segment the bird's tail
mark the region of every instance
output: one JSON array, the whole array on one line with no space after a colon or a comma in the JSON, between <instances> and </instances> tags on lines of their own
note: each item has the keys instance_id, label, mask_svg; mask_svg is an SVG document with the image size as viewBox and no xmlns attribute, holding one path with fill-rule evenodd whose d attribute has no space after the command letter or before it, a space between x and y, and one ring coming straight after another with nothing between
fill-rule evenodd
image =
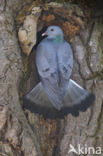
<instances>
[{"instance_id":1,"label":"bird's tail","mask_svg":"<svg viewBox=\"0 0 103 156\"><path fill-rule=\"evenodd\" d=\"M28 104L30 103L34 103L34 107L35 105L43 107L45 103L45 106L47 103L47 107L48 105L49 107L48 102L50 103L47 95L46 94L42 85L41 82L37 84L27 95L23 97L23 101L24 107L28 108L29 110L29 107L33 107L32 106ZM27 99L28 103L25 104L25 103Z\"/></svg>"},{"instance_id":2,"label":"bird's tail","mask_svg":"<svg viewBox=\"0 0 103 156\"><path fill-rule=\"evenodd\" d=\"M70 113L74 116L78 116L79 115L79 111L86 111L86 110L93 102L95 98L94 94L91 93L77 84L77 83L70 79L69 82L67 92L62 102L62 108L59 110L56 109L50 101L50 96L48 99L48 96L45 92L41 82L36 85L27 95L23 97L23 107L30 110L31 112L40 114L44 116L44 118L48 118L53 119L58 118L62 118L69 113Z\"/></svg>"},{"instance_id":3,"label":"bird's tail","mask_svg":"<svg viewBox=\"0 0 103 156\"><path fill-rule=\"evenodd\" d=\"M45 90L41 82L37 84L27 95L23 97L23 108L29 109L31 112L40 114L44 116L45 118L49 118L53 119L59 116L57 115L59 111L53 106L53 102L59 105L59 102L61 107L61 101L58 100L58 98L55 93L55 91L53 95L53 91L52 94L49 89L47 90L46 91L48 91L48 94L45 91ZM47 95L49 94L49 96ZM54 95L54 97L52 96ZM59 106L58 107L59 109Z\"/></svg>"},{"instance_id":4,"label":"bird's tail","mask_svg":"<svg viewBox=\"0 0 103 156\"><path fill-rule=\"evenodd\" d=\"M92 104L95 99L95 95L92 93L88 91L80 86L74 81L71 79L70 78L68 87L67 92L64 98L64 107L70 107L71 111L72 114L77 115L78 115L80 109L82 111L86 111L86 109Z\"/></svg>"}]
</instances>

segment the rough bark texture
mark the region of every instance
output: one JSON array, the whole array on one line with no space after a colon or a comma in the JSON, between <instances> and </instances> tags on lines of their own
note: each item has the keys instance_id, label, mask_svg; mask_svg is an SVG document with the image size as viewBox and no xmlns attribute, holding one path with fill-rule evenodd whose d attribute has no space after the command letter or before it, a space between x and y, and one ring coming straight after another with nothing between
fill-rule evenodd
<instances>
[{"instance_id":1,"label":"rough bark texture","mask_svg":"<svg viewBox=\"0 0 103 156\"><path fill-rule=\"evenodd\" d=\"M1 1L0 10L0 62L0 155L9 155L16 156L25 155L29 156L34 155L41 155L40 153L39 144L37 144L37 141L35 135L28 124L20 104L19 91L21 81L22 81L24 69L22 59L20 48L18 42L16 31L15 22L14 24L15 18L15 10L17 11L18 7L20 9L21 6L22 1ZM27 2L25 1L24 5Z\"/></svg>"},{"instance_id":2,"label":"rough bark texture","mask_svg":"<svg viewBox=\"0 0 103 156\"><path fill-rule=\"evenodd\" d=\"M80 0L78 5L71 1L66 4L48 3L45 4L39 1L38 2L34 2L29 5L30 1L28 0L7 0L9 1L2 0L0 3L0 156L46 156L73 156L73 153L68 153L71 144L77 148L78 144L96 147L99 146L103 149L103 78L103 14L100 8L102 8L101 5L93 3L93 4L86 5L85 0L83 5ZM69 114L65 119L61 120L45 120L37 114L34 114L27 110L24 111L22 108L22 101L21 97L29 91L38 82L38 78L35 66L34 58L35 52L35 47L32 51L32 54L28 57L24 56L22 46L20 48L20 39L18 43L18 37L17 33L23 24L28 14L31 15L31 8L41 6L42 11L40 16L37 22L36 18L37 28L35 25L35 29L34 36L36 31L38 32L37 39L38 43L41 39L40 34L48 25L55 24L61 26L64 31L66 40L67 40L71 43L74 53L74 66L72 76L73 79L81 85L90 90L94 92L96 96L96 100L94 106L90 108L84 113L80 113L79 117L76 118ZM92 11L91 6L95 7L94 8L96 12ZM27 46L31 45L28 38ZM23 29L29 32L28 28L24 27ZM31 40L33 37L29 36ZM36 37L34 41L36 41Z\"/></svg>"}]
</instances>

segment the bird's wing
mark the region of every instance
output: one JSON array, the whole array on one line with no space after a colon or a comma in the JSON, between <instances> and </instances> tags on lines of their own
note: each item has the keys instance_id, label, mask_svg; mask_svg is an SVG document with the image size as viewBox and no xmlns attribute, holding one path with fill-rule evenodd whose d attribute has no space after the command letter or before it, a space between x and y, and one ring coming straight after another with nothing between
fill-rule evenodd
<instances>
[{"instance_id":1,"label":"bird's wing","mask_svg":"<svg viewBox=\"0 0 103 156\"><path fill-rule=\"evenodd\" d=\"M56 55L55 48L51 42L43 40L38 46L36 53L36 63L39 75L40 75L41 81L45 90L48 95L49 98L51 102L54 105L55 109L56 107L59 111L62 106L61 98L60 96L58 82L59 81L57 65L57 59Z\"/></svg>"},{"instance_id":2,"label":"bird's wing","mask_svg":"<svg viewBox=\"0 0 103 156\"><path fill-rule=\"evenodd\" d=\"M63 44L62 43L58 51L58 57L59 65L59 69L61 74L64 79L69 80L72 70L73 66L73 55L72 50L70 44L65 41Z\"/></svg>"},{"instance_id":3,"label":"bird's wing","mask_svg":"<svg viewBox=\"0 0 103 156\"><path fill-rule=\"evenodd\" d=\"M56 72L57 71L56 67L57 69L56 64L56 60L55 51L52 45L48 42L42 42L38 45L36 53L36 63L39 75L43 78L46 78L50 76L51 74Z\"/></svg>"}]
</instances>

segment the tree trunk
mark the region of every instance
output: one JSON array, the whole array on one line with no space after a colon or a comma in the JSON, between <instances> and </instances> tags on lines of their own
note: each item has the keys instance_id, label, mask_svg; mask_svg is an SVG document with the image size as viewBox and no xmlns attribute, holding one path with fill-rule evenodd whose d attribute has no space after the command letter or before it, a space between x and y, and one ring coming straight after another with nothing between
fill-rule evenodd
<instances>
[{"instance_id":1,"label":"tree trunk","mask_svg":"<svg viewBox=\"0 0 103 156\"><path fill-rule=\"evenodd\" d=\"M74 0L66 3L43 3L40 1L18 0L2 0L0 3L0 156L8 155L13 156L73 156L75 153L69 153L70 148L70 144L78 150L78 145L85 147L94 147L96 156L96 148L99 147L103 150L103 106L102 108L103 100L103 92L102 94L103 86L103 40L103 13L101 7L102 3L89 3L84 0L83 4L79 0L77 5ZM39 80L37 74L34 60L36 39L38 44L41 39L40 35L46 27L53 24L59 25L64 31L66 40L71 43L74 54L74 66L72 74L72 77L77 83L94 92L96 96L95 104L85 112L81 112L77 118L70 114L62 120L59 119L55 120L46 120L41 116L32 113L28 110L23 111L22 104L22 96L26 94L29 90L35 86ZM84 154L93 156L93 152L88 154L83 150ZM31 51L32 48L32 52L29 57L24 54L29 55ZM27 28L31 25L31 29ZM36 37L36 31L37 33L37 40Z\"/></svg>"}]
</instances>

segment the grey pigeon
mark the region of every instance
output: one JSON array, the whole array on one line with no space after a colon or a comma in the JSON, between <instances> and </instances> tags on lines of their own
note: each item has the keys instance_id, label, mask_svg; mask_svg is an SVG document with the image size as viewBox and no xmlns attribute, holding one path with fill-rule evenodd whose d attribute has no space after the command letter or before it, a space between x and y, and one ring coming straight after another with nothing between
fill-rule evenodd
<instances>
[{"instance_id":1,"label":"grey pigeon","mask_svg":"<svg viewBox=\"0 0 103 156\"><path fill-rule=\"evenodd\" d=\"M33 112L41 114L45 117L53 119L56 118L62 118L69 113L70 113L75 116L79 116L79 110L84 111L92 104L95 98L94 94L91 93L85 89L80 86L70 78L72 72L73 64L73 53L70 44L64 40L63 32L60 27L56 26L49 26L46 31L46 32L41 35L47 35L47 37L41 41L37 48L36 53L36 64L39 76L40 76L40 83L37 84L24 98L23 104L24 108L29 109Z\"/></svg>"}]
</instances>

